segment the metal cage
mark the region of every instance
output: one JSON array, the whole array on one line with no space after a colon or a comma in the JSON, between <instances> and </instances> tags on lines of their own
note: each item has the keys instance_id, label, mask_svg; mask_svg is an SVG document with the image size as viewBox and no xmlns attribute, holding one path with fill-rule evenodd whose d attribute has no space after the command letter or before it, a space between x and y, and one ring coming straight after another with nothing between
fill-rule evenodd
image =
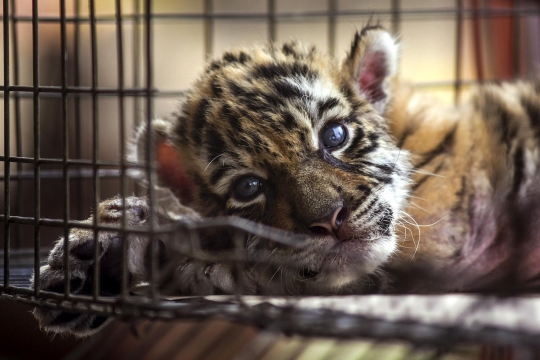
<instances>
[{"instance_id":1,"label":"metal cage","mask_svg":"<svg viewBox=\"0 0 540 360\"><path fill-rule=\"evenodd\" d=\"M184 88L161 88L156 85L156 27L168 22L197 22L202 60L211 58L216 51L216 22L255 22L264 28L266 41L280 40L280 26L287 23L324 22L327 51L337 55L340 20L360 28L370 18L380 18L396 33L400 33L405 21L450 21L453 25L452 73L449 80L415 81L416 87L428 90L445 88L453 102L459 102L460 94L477 82L521 77L532 71L524 62L522 33L532 30L523 26L524 19L540 19L539 3L522 1L447 1L441 6L425 1L394 0L354 8L348 1L332 0L304 4L306 8L289 10L278 0L258 2L255 10L240 13L216 9L218 3L211 0L191 4L195 11L166 10L165 2L147 0L117 1L106 11L97 11L98 0L61 0L51 8L50 2L3 0L3 83L0 87L3 99L3 173L0 177L3 186L0 242L3 246L0 300L20 302L37 306L113 316L124 319L202 319L220 317L257 325L275 332L336 338L403 339L417 346L432 346L448 351L460 343L489 343L536 347L540 325L523 321L532 308L535 315L540 314L536 300L532 298L452 295L426 297L408 296L360 296L353 298L318 299L229 296L170 301L161 299L152 281L149 292L142 295L129 294L126 285L126 264L123 260L123 286L119 298L100 297L98 280L90 297L70 294L69 268L65 267L66 286L63 294L41 291L39 281L40 267L54 240L63 235L67 249L70 228L85 228L93 231L146 232L149 236L178 233L179 229L195 235L198 228L226 227L257 234L293 245L302 242L300 237L255 224L224 218L160 226L153 224L146 230L131 228L124 222L120 228L97 223L83 224L77 221L88 217L90 209L96 209L101 201L117 193L123 198L133 192L147 192L150 204L155 203L155 177L151 146L145 164L135 165L126 161L131 126L144 122L149 124L156 113L156 102L173 99L184 93ZM495 49L483 39L482 27L491 20L501 20L502 32L506 31L504 47ZM100 54L104 51L114 59L104 72L115 77L104 86ZM435 310L426 318L424 313L414 313L419 304L448 311L448 316L437 317ZM513 313L517 321L511 325L499 322L496 313L501 309ZM489 70L488 56L506 61L503 68ZM136 184L136 169L149 184L146 190ZM109 29L108 44L98 41L101 27ZM395 317L390 314L397 304L405 304L403 313ZM157 279L155 245L152 249L153 279ZM462 320L465 315L485 318L472 323ZM31 288L29 280L33 271L36 275L35 287ZM377 312L374 302L384 304L385 311ZM43 31L48 26L57 27L53 35ZM94 260L98 263L98 246L96 241ZM242 261L241 257L231 254L231 261ZM104 132L113 132L116 139L104 136ZM467 65L470 69L470 77L463 74ZM189 249L194 256L208 256ZM107 124L101 107L107 108ZM117 155L103 157L103 151ZM266 342L263 332L258 341Z\"/></svg>"}]
</instances>

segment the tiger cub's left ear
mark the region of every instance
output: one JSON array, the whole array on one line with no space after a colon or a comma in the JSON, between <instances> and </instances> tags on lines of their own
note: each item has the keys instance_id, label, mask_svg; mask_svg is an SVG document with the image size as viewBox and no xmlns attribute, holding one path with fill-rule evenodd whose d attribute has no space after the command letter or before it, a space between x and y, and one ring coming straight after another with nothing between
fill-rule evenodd
<instances>
[{"instance_id":1,"label":"tiger cub's left ear","mask_svg":"<svg viewBox=\"0 0 540 360\"><path fill-rule=\"evenodd\" d=\"M378 112L383 113L389 98L389 81L396 74L398 63L399 47L395 39L385 30L379 26L369 26L356 33L350 52L344 62L342 67L343 75L352 82L353 86L360 96L370 102Z\"/></svg>"}]
</instances>

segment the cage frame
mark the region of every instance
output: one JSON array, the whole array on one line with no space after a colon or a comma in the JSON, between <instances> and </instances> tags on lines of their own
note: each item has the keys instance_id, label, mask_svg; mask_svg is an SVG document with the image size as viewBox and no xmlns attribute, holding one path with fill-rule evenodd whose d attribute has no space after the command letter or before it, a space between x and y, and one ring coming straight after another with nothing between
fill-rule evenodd
<instances>
[{"instance_id":1,"label":"cage frame","mask_svg":"<svg viewBox=\"0 0 540 360\"><path fill-rule=\"evenodd\" d=\"M5 172L0 178L4 185L4 214L0 214L0 220L4 225L3 275L0 287L0 300L18 302L31 305L131 319L139 317L168 320L182 318L199 319L220 316L236 321L251 323L275 331L313 336L345 337L347 332L336 325L340 321L350 322L348 337L395 338L437 346L463 342L500 342L536 346L535 335L498 329L475 330L427 326L431 336L418 336L418 329L427 325L411 322L387 322L383 320L352 316L331 310L323 317L317 312L295 308L274 306L263 302L256 306L248 306L241 296L227 297L217 301L202 297L179 303L160 300L156 286L158 273L156 240L151 248L151 284L148 298L130 296L127 279L127 241L123 241L122 275L121 294L116 298L101 297L99 290L99 242L93 242L94 281L92 295L75 295L70 292L70 267L64 267L66 286L63 294L41 290L39 282L40 266L44 258L39 229L44 226L62 228L64 240L64 262L69 260L69 231L73 228L92 229L96 238L101 231L115 231L125 235L135 232L143 232L153 238L162 233L172 233L181 228L195 229L226 226L247 232L268 235L264 226L232 218L206 220L200 223L185 222L162 228L152 221L147 229L129 227L125 215L120 227L100 224L95 216L92 224L83 224L70 218L70 180L92 178L94 208L98 209L100 178L120 178L120 192L124 205L127 194L128 171L141 170L152 185L156 183L151 132L147 133L146 159L143 164L131 164L126 161L126 97L133 97L135 108L143 104L146 116L136 122L145 122L149 128L153 119L153 100L158 97L174 97L183 95L185 90L159 91L153 84L152 22L161 19L198 19L204 21L205 57L210 60L213 52L214 21L218 19L257 19L267 21L269 42L277 39L277 22L284 19L301 18L326 18L328 23L328 48L331 55L335 55L336 21L339 17L373 15L373 11L338 11L337 0L327 0L327 10L298 13L276 13L276 0L267 0L267 13L222 14L213 12L213 0L205 0L202 14L157 14L152 12L152 0L134 0L134 15L123 15L121 0L115 0L115 16L96 16L95 1L89 0L89 17L80 17L80 0L74 0L75 16L66 16L66 0L60 0L60 16L39 16L38 0L32 0L32 17L16 15L16 0L3 0L3 23L4 83L0 87L4 102L4 154L0 156ZM455 81L415 84L419 87L450 85L454 86L454 100L458 103L460 89L475 82L461 79L462 63L463 20L468 19L507 16L517 17L531 15L530 10L514 9L466 8L463 0L456 0L456 8L401 10L400 0L392 0L390 10L376 10L377 15L391 16L392 32L399 31L404 16L438 16L455 18L456 24ZM39 83L39 23L59 23L61 30L61 86L46 86ZM99 144L98 97L111 96L118 100L119 117L120 162L99 161ZM62 158L42 158L40 148L40 100L44 97L60 97L62 105ZM75 98L75 114L80 114L79 102L82 96L90 96L92 107L92 160L83 160L78 146L72 159L69 148L68 98ZM115 23L117 51L117 88L99 87L96 25L103 22ZM16 229L18 225L34 225L33 270L36 275L33 290L11 285L12 260L29 255L19 249L20 240L12 234L12 226ZM18 45L17 25L20 21L32 24L32 54L33 86L19 86ZM63 179L64 191L62 198L64 210L62 219L41 218L41 178ZM90 23L92 85L80 86L79 71L80 23ZM32 98L34 157L22 156L20 116L22 98ZM126 87L124 34L123 23L128 20L133 22L133 55L142 52L143 56L134 56L133 88ZM16 207L21 197L21 182L34 180L34 217L20 216ZM74 85L68 85L67 72L68 41L67 23L75 24ZM14 105L16 156L11 153L11 105ZM271 235L291 245L299 244L301 239L278 233ZM80 116L75 115L75 142L80 145L81 130ZM155 189L151 184L148 188L149 205L155 215ZM45 165L60 165L62 170L47 171L40 168ZM22 164L33 165L33 173L23 171ZM14 196L11 186L12 181L18 185ZM144 69L143 76L138 72L141 62ZM11 164L16 164L16 174L12 174ZM11 215L13 197L16 215ZM80 182L76 180L73 186L80 188Z\"/></svg>"}]
</instances>

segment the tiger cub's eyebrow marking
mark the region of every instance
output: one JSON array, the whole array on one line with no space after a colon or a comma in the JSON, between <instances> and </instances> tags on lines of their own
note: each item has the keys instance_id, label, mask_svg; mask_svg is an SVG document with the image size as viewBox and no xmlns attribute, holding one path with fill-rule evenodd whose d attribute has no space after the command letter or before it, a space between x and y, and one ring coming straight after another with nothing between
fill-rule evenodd
<instances>
[{"instance_id":1,"label":"tiger cub's eyebrow marking","mask_svg":"<svg viewBox=\"0 0 540 360\"><path fill-rule=\"evenodd\" d=\"M338 98L333 97L329 97L329 98L322 100L321 99L318 103L318 118L321 118L324 113L329 110L330 110L339 105L340 101Z\"/></svg>"}]
</instances>

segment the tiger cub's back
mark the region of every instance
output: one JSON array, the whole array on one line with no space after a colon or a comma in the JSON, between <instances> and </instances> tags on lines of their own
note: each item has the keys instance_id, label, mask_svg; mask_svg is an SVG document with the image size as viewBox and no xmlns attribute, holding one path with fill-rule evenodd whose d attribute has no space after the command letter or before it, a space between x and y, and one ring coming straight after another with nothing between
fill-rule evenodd
<instances>
[{"instance_id":1,"label":"tiger cub's back","mask_svg":"<svg viewBox=\"0 0 540 360\"><path fill-rule=\"evenodd\" d=\"M397 89L389 115L391 131L402 148L409 150L415 171L410 202L406 212L411 216L402 220L400 256L395 257L390 267L399 275L395 283L398 289L405 291L440 291L498 289L514 286L530 288L536 286L540 271L537 261L540 251L540 81L483 85L475 91L468 102L457 108L441 105L404 87Z\"/></svg>"}]
</instances>

